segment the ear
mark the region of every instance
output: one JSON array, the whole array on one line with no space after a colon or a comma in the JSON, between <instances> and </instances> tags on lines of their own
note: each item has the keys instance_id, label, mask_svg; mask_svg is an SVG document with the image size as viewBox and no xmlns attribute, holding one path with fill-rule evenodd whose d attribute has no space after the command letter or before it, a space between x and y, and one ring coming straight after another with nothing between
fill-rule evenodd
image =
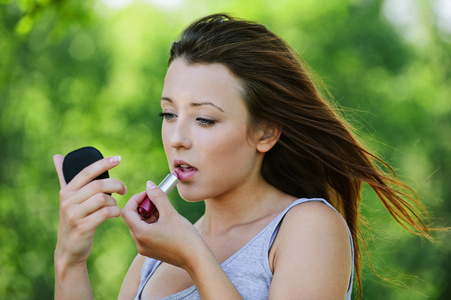
<instances>
[{"instance_id":1,"label":"ear","mask_svg":"<svg viewBox=\"0 0 451 300\"><path fill-rule=\"evenodd\" d=\"M257 142L257 151L263 153L267 152L276 144L280 137L281 133L281 129L277 127L274 125L268 124L264 124L261 128L260 130L259 139Z\"/></svg>"}]
</instances>

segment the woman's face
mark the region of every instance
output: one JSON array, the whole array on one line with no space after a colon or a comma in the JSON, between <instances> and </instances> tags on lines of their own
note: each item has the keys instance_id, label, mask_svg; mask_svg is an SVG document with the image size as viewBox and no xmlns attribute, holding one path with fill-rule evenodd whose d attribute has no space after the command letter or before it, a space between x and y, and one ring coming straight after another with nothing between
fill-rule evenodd
<instances>
[{"instance_id":1,"label":"woman's face","mask_svg":"<svg viewBox=\"0 0 451 300\"><path fill-rule=\"evenodd\" d=\"M178 190L181 197L189 201L196 201L219 197L228 193L241 190L256 176L260 176L260 170L262 154L257 151L255 138L248 137L248 113L240 93L241 88L239 80L232 76L228 69L223 64L187 64L184 59L179 58L173 61L168 70L165 80L161 101L163 119L162 134L164 147L171 170L176 170L179 176Z\"/></svg>"}]
</instances>

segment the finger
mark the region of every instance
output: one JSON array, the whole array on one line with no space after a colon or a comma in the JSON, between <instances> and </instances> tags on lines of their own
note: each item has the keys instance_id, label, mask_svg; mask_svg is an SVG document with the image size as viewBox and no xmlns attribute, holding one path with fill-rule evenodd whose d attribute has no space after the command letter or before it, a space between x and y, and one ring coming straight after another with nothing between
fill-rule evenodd
<instances>
[{"instance_id":1,"label":"finger","mask_svg":"<svg viewBox=\"0 0 451 300\"><path fill-rule=\"evenodd\" d=\"M110 194L115 193L123 195L127 192L125 185L119 180L112 178L105 179L100 179L94 180L83 187L76 193L72 193L71 202L75 204L79 204L83 202L97 194L103 194L101 193Z\"/></svg>"},{"instance_id":2,"label":"finger","mask_svg":"<svg viewBox=\"0 0 451 300\"><path fill-rule=\"evenodd\" d=\"M150 217L145 219L139 213L138 208L145 198L147 198L147 192L143 192L133 196L127 203L124 207L122 214L127 213L125 212L130 212L134 218L135 213L139 215L139 218L136 218L136 220L140 220L144 221L149 224L155 223L159 218L159 213L157 209L155 209Z\"/></svg>"},{"instance_id":3,"label":"finger","mask_svg":"<svg viewBox=\"0 0 451 300\"><path fill-rule=\"evenodd\" d=\"M156 209L149 218L145 220L145 222L150 224L154 223L159 220L159 211Z\"/></svg>"},{"instance_id":4,"label":"finger","mask_svg":"<svg viewBox=\"0 0 451 300\"><path fill-rule=\"evenodd\" d=\"M101 209L105 207L113 206L117 206L117 201L111 196L103 193L99 193L85 201L77 207L77 210L76 217L80 218L80 219L92 214Z\"/></svg>"},{"instance_id":5,"label":"finger","mask_svg":"<svg viewBox=\"0 0 451 300\"><path fill-rule=\"evenodd\" d=\"M146 192L141 192L131 197L122 210L122 211L121 215L127 225L130 229L132 232L142 221L142 217L138 214L137 209L138 205L144 200L146 196Z\"/></svg>"},{"instance_id":6,"label":"finger","mask_svg":"<svg viewBox=\"0 0 451 300\"><path fill-rule=\"evenodd\" d=\"M106 179L97 179L92 181L80 189L80 198L84 199L88 198L98 193L104 193L109 194L116 193L121 195L125 195L127 193L127 189L123 183L123 182L117 179L113 178L108 178Z\"/></svg>"},{"instance_id":7,"label":"finger","mask_svg":"<svg viewBox=\"0 0 451 300\"><path fill-rule=\"evenodd\" d=\"M116 206L106 206L96 211L83 219L83 224L79 226L83 227L83 231L87 232L95 230L98 226L106 220L111 218L115 218L120 216L121 215L121 211L120 207Z\"/></svg>"},{"instance_id":8,"label":"finger","mask_svg":"<svg viewBox=\"0 0 451 300\"><path fill-rule=\"evenodd\" d=\"M138 212L138 205L146 198L147 194L146 192L141 192L141 193L134 195L127 203L122 210L121 215L125 222L132 232L139 231L144 229L143 225L156 223L158 220L160 215L157 209L148 219L144 219Z\"/></svg>"},{"instance_id":9,"label":"finger","mask_svg":"<svg viewBox=\"0 0 451 300\"><path fill-rule=\"evenodd\" d=\"M60 155L54 155L53 158L54 163L58 177L61 189L62 188L66 186L66 182L62 171L62 166L64 158L64 156Z\"/></svg>"},{"instance_id":10,"label":"finger","mask_svg":"<svg viewBox=\"0 0 451 300\"><path fill-rule=\"evenodd\" d=\"M143 201L146 196L146 192L145 191L134 195L129 199L124 207L124 209L132 211L137 211L137 206Z\"/></svg>"},{"instance_id":11,"label":"finger","mask_svg":"<svg viewBox=\"0 0 451 300\"><path fill-rule=\"evenodd\" d=\"M100 160L90 165L85 168L78 174L73 178L70 184L72 190L77 190L81 188L93 180L98 176L103 173L115 167L119 164L121 160L121 156L111 156L113 157L108 157Z\"/></svg>"},{"instance_id":12,"label":"finger","mask_svg":"<svg viewBox=\"0 0 451 300\"><path fill-rule=\"evenodd\" d=\"M160 216L165 215L166 215L175 211L175 209L170 202L166 194L157 186L152 182L148 181L146 185L146 191L149 198L154 204L159 212Z\"/></svg>"}]
</instances>

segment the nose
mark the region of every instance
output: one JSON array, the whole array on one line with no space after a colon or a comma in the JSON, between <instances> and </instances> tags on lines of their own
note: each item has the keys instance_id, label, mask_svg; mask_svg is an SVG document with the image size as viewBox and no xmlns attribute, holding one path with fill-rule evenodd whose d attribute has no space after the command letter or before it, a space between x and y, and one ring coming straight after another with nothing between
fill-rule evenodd
<instances>
[{"instance_id":1,"label":"nose","mask_svg":"<svg viewBox=\"0 0 451 300\"><path fill-rule=\"evenodd\" d=\"M186 121L185 123L180 117L170 128L166 128L171 132L167 132L169 133L169 142L171 147L173 148L180 149L178 148L190 149L192 146L192 141L190 137L190 128Z\"/></svg>"}]
</instances>

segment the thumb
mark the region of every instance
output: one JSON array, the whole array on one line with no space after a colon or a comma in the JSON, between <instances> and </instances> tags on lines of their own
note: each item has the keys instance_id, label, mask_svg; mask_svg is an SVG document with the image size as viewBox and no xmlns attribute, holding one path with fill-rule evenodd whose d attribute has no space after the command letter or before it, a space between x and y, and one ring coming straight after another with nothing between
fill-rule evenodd
<instances>
[{"instance_id":1,"label":"thumb","mask_svg":"<svg viewBox=\"0 0 451 300\"><path fill-rule=\"evenodd\" d=\"M160 218L165 215L171 214L171 213L175 212L175 209L170 202L166 194L157 186L152 182L148 181L146 185L146 191L149 198L154 204L159 212Z\"/></svg>"},{"instance_id":2,"label":"thumb","mask_svg":"<svg viewBox=\"0 0 451 300\"><path fill-rule=\"evenodd\" d=\"M65 187L67 184L64 178L62 168L64 157L65 156L59 155L54 155L53 158L54 163L57 173L60 185L61 188Z\"/></svg>"}]
</instances>

